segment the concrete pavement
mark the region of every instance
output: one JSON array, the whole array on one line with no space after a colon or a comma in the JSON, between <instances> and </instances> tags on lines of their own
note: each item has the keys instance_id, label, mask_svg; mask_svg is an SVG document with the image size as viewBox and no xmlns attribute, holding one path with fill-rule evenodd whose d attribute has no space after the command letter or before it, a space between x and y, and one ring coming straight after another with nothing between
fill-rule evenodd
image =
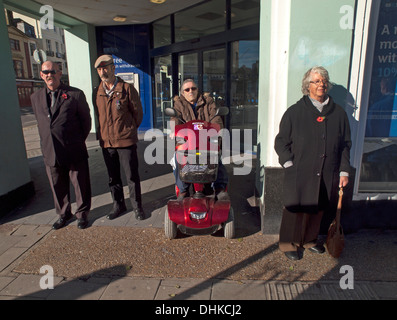
<instances>
[{"instance_id":1,"label":"concrete pavement","mask_svg":"<svg viewBox=\"0 0 397 320\"><path fill-rule=\"evenodd\" d=\"M68 256L66 252L51 251L51 245L56 246L62 237L68 232L82 242L87 231L100 235L105 232L111 233L107 239L117 239L116 235L127 230L153 231L157 235L163 227L164 207L169 199L174 197L174 178L168 164L148 166L143 162L143 152L149 143L141 140L138 147L140 151L140 170L146 220L136 221L131 211L112 221L105 218L111 207L111 199L107 184L107 175L97 141L88 141L93 192L92 210L89 217L89 229L76 231L76 221L72 221L65 229L55 231L50 228L56 220L51 194L43 166L36 127L34 121L24 126L25 141L36 194L32 199L0 220L0 300L40 300L80 299L85 300L147 300L158 301L171 300L228 301L251 300L370 300L397 299L397 232L365 230L354 235L346 235L347 243L352 243L352 248L346 248L345 257L338 261L308 255L300 262L292 264L277 251L277 235L260 235L260 221L257 209L249 206L247 199L252 195L255 172L245 177L231 177L230 188L234 209L237 214L237 239L228 245L222 238L200 239L179 238L175 248L181 256L186 255L186 245L191 241L212 242L217 250L226 252L225 261L220 270L207 277L164 276L160 277L145 273L145 267L135 275L123 261L118 266L115 258L104 261L96 261L100 270L76 276L66 269L58 274L56 270L45 269L47 259L36 263L44 268L29 269L36 259L51 253L53 261L67 265L67 259L79 264L77 256L83 249ZM341 288L350 281L339 270L346 262L354 269L353 288ZM148 245L160 247L165 256L170 253L169 243L157 236L148 241ZM353 244L365 251L364 242L372 246L367 266L363 268L364 260L359 260L366 252L355 255ZM244 252L250 247L259 245L263 238L263 249L238 260L241 254L234 251L240 246ZM261 267L271 265L271 276L263 274ZM229 257L237 256L234 264L228 264ZM99 251L90 258L100 260L101 255ZM184 260L184 267L188 266L194 261ZM53 289L42 289L39 284L44 287L53 285ZM54 278L46 278L53 271ZM108 251L103 249L104 260ZM150 263L156 265L155 257ZM284 276L289 271L292 277ZM212 267L204 264L204 268Z\"/></svg>"}]
</instances>

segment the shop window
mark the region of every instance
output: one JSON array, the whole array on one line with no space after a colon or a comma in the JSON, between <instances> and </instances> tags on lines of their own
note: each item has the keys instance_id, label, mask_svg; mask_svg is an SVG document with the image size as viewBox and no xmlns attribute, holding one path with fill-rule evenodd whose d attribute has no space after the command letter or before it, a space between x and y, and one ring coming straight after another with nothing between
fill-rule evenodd
<instances>
[{"instance_id":1,"label":"shop window","mask_svg":"<svg viewBox=\"0 0 397 320\"><path fill-rule=\"evenodd\" d=\"M260 0L231 0L231 29L247 26L254 24L259 23Z\"/></svg>"},{"instance_id":2,"label":"shop window","mask_svg":"<svg viewBox=\"0 0 397 320\"><path fill-rule=\"evenodd\" d=\"M255 40L250 41L237 41L232 43L231 76L231 105L230 109L231 129L251 129L253 133L253 144L256 144L257 136L258 110L258 104L259 54L259 41Z\"/></svg>"},{"instance_id":3,"label":"shop window","mask_svg":"<svg viewBox=\"0 0 397 320\"><path fill-rule=\"evenodd\" d=\"M203 92L208 93L212 96L218 106L225 106L226 98L226 84L225 67L226 53L224 48L220 49L210 50L203 52Z\"/></svg>"},{"instance_id":4,"label":"shop window","mask_svg":"<svg viewBox=\"0 0 397 320\"><path fill-rule=\"evenodd\" d=\"M360 175L359 188L359 192L397 192L397 80L397 27L396 23L397 17L397 1L386 0L382 0L380 6L379 18L378 22L370 90L364 145Z\"/></svg>"},{"instance_id":5,"label":"shop window","mask_svg":"<svg viewBox=\"0 0 397 320\"><path fill-rule=\"evenodd\" d=\"M154 127L158 129L163 130L167 129L167 122L170 118L164 114L165 108L172 107L172 99L173 95L172 88L172 69L171 56L158 57L154 58L154 81L153 94L154 116Z\"/></svg>"},{"instance_id":6,"label":"shop window","mask_svg":"<svg viewBox=\"0 0 397 320\"><path fill-rule=\"evenodd\" d=\"M169 16L165 18L157 21L152 24L153 32L153 47L155 48L171 44L171 31L170 16Z\"/></svg>"},{"instance_id":7,"label":"shop window","mask_svg":"<svg viewBox=\"0 0 397 320\"><path fill-rule=\"evenodd\" d=\"M179 65L178 69L179 71L178 88L180 88L184 80L189 79L193 79L198 85L199 83L199 72L198 57L198 53L191 53L187 54L181 54L179 57ZM179 96L179 91L178 94Z\"/></svg>"},{"instance_id":8,"label":"shop window","mask_svg":"<svg viewBox=\"0 0 397 320\"><path fill-rule=\"evenodd\" d=\"M206 2L204 4L176 13L175 14L175 41L178 42L202 37L208 35L220 32L225 31L226 27L226 2L223 0L214 0Z\"/></svg>"}]
</instances>

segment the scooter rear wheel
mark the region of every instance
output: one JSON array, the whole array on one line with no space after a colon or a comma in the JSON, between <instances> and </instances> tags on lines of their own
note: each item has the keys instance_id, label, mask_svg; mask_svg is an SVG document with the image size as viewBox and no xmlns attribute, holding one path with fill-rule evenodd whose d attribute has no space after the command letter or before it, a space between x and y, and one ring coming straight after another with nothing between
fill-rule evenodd
<instances>
[{"instance_id":1,"label":"scooter rear wheel","mask_svg":"<svg viewBox=\"0 0 397 320\"><path fill-rule=\"evenodd\" d=\"M165 209L164 220L164 226L165 236L169 239L175 239L177 235L177 227L176 223L172 221L169 217L168 211L168 207L167 205Z\"/></svg>"}]
</instances>

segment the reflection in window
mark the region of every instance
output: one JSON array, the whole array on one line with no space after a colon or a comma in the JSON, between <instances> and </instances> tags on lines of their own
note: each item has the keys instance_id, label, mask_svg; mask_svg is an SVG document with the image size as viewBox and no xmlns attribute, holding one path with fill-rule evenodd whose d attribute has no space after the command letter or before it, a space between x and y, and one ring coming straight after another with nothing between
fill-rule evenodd
<instances>
[{"instance_id":1,"label":"reflection in window","mask_svg":"<svg viewBox=\"0 0 397 320\"><path fill-rule=\"evenodd\" d=\"M231 29L242 27L259 23L260 0L231 0Z\"/></svg>"},{"instance_id":2,"label":"reflection in window","mask_svg":"<svg viewBox=\"0 0 397 320\"><path fill-rule=\"evenodd\" d=\"M206 51L203 54L203 92L208 93L212 96L218 106L225 106L225 100L226 89L225 80L225 49L221 49Z\"/></svg>"},{"instance_id":3,"label":"reflection in window","mask_svg":"<svg viewBox=\"0 0 397 320\"><path fill-rule=\"evenodd\" d=\"M189 79L193 79L198 85L198 54L196 53L192 53L194 54L190 54L180 55L179 60L179 83L178 87L179 89L184 80Z\"/></svg>"},{"instance_id":4,"label":"reflection in window","mask_svg":"<svg viewBox=\"0 0 397 320\"><path fill-rule=\"evenodd\" d=\"M210 1L198 6L176 13L175 14L175 41L178 42L201 37L219 32L225 31L226 22L225 5L225 0L213 0L215 1Z\"/></svg>"},{"instance_id":5,"label":"reflection in window","mask_svg":"<svg viewBox=\"0 0 397 320\"><path fill-rule=\"evenodd\" d=\"M153 47L155 48L171 44L171 33L170 16L169 16L165 18L157 21L152 24L153 30Z\"/></svg>"},{"instance_id":6,"label":"reflection in window","mask_svg":"<svg viewBox=\"0 0 397 320\"><path fill-rule=\"evenodd\" d=\"M230 125L231 129L253 129L253 143L256 144L256 140L258 105L258 83L259 75L258 71L259 63L259 41L237 41L232 44L231 75L231 100L230 117L231 121Z\"/></svg>"},{"instance_id":7,"label":"reflection in window","mask_svg":"<svg viewBox=\"0 0 397 320\"><path fill-rule=\"evenodd\" d=\"M172 106L172 99L173 95L172 90L172 75L171 60L171 56L167 56L163 57L156 57L154 60L154 81L153 94L154 116L154 127L158 129L162 130L166 129L169 118L164 113L164 109Z\"/></svg>"}]
</instances>

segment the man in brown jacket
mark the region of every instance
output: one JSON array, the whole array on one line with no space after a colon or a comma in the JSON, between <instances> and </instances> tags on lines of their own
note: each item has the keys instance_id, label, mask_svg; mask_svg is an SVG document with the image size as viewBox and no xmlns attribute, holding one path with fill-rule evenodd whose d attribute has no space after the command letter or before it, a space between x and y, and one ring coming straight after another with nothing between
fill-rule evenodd
<instances>
[{"instance_id":1,"label":"man in brown jacket","mask_svg":"<svg viewBox=\"0 0 397 320\"><path fill-rule=\"evenodd\" d=\"M123 168L126 176L129 189L129 195L136 219L141 220L145 217L142 207L142 203L140 179L138 170L137 143L138 139L137 130L143 119L143 111L139 95L136 89L132 85L125 82L120 78L115 76L115 66L111 55L102 55L96 60L95 64L98 74L102 81L93 93L93 103L97 119L97 132L102 150L109 177L109 185L113 200L113 209L107 216L108 220L116 218L127 210L124 200L123 188L120 171L120 164Z\"/></svg>"}]
</instances>

